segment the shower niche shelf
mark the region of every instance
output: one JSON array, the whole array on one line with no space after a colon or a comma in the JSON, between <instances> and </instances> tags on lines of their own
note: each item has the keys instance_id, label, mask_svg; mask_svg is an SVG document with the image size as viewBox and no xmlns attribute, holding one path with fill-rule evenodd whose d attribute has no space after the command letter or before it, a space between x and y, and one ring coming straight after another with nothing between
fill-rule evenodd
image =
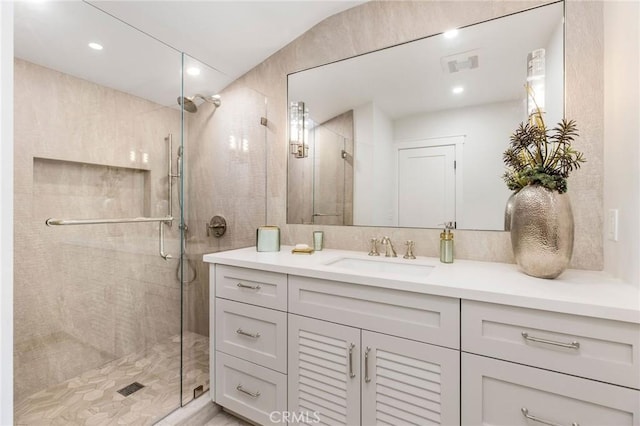
<instances>
[{"instance_id":1,"label":"shower niche shelf","mask_svg":"<svg viewBox=\"0 0 640 426\"><path fill-rule=\"evenodd\" d=\"M89 218L150 216L151 208L151 178L149 170L128 167L37 157L33 158L33 184L34 206L37 216L48 217L74 217L80 215Z\"/></svg>"},{"instance_id":2,"label":"shower niche shelf","mask_svg":"<svg viewBox=\"0 0 640 426\"><path fill-rule=\"evenodd\" d=\"M34 164L39 161L47 161L63 163L67 163L91 166L107 167L129 169L143 171L151 171L151 165L143 161L144 153L137 151L131 151L126 158L126 160L114 160L110 161L100 160L91 160L84 158L73 158L70 156L61 157L53 155L38 155L33 157Z\"/></svg>"}]
</instances>

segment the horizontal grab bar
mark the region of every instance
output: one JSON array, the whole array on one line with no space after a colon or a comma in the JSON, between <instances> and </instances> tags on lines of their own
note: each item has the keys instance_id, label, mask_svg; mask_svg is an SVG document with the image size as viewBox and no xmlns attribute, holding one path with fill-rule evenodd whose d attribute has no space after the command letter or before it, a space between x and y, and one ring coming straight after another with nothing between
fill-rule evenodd
<instances>
[{"instance_id":1,"label":"horizontal grab bar","mask_svg":"<svg viewBox=\"0 0 640 426\"><path fill-rule=\"evenodd\" d=\"M159 222L171 222L175 219L170 216L166 217L140 217L132 218L110 219L58 219L50 218L45 221L47 226L76 225L106 224L125 223Z\"/></svg>"}]
</instances>

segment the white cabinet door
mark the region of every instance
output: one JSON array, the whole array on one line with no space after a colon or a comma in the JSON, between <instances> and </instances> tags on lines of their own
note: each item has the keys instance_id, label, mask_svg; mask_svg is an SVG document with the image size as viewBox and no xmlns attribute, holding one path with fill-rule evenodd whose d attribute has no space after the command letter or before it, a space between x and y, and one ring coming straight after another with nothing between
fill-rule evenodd
<instances>
[{"instance_id":1,"label":"white cabinet door","mask_svg":"<svg viewBox=\"0 0 640 426\"><path fill-rule=\"evenodd\" d=\"M359 361L360 329L289 314L289 336L288 343L289 357L288 376L289 388L288 409L293 415L311 419L319 419L322 424L335 425L360 425L360 365Z\"/></svg>"},{"instance_id":2,"label":"white cabinet door","mask_svg":"<svg viewBox=\"0 0 640 426\"><path fill-rule=\"evenodd\" d=\"M613 425L618 426L640 424L640 391L508 362L470 354L462 353L462 424L467 425L518 426L532 426L537 424L595 426Z\"/></svg>"},{"instance_id":3,"label":"white cabinet door","mask_svg":"<svg viewBox=\"0 0 640 426\"><path fill-rule=\"evenodd\" d=\"M426 425L433 424L460 425L459 410L460 381L459 379L459 351L367 331L362 331L361 361L363 367L362 380L362 425Z\"/></svg>"}]
</instances>

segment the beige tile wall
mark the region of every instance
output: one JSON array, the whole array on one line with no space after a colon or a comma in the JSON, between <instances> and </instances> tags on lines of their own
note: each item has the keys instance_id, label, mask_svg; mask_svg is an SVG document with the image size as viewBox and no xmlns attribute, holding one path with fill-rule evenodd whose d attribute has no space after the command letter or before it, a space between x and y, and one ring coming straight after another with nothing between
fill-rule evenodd
<instances>
[{"instance_id":1,"label":"beige tile wall","mask_svg":"<svg viewBox=\"0 0 640 426\"><path fill-rule=\"evenodd\" d=\"M286 122L286 77L288 73L391 45L522 10L546 2L538 1L372 1L326 19L247 73L236 83L255 88L269 96L270 114L268 165L268 222L282 227L284 243L311 243L312 229L324 229L326 247L366 251L369 237L387 235L399 245L406 239L416 240L415 254L433 256L438 254L439 230L362 227L342 227L298 225L286 225L286 173L287 163ZM574 209L576 234L572 268L599 270L603 267L602 233L603 141L603 94L602 3L596 2L568 1L566 8L566 116L577 120L581 135L575 147L584 152L588 162L570 178L569 191ZM487 231L460 231L455 232L456 258L491 261L514 262L508 233Z\"/></svg>"},{"instance_id":2,"label":"beige tile wall","mask_svg":"<svg viewBox=\"0 0 640 426\"><path fill-rule=\"evenodd\" d=\"M19 401L26 396L126 354L144 349L180 332L180 286L176 278L177 259L166 261L158 256L158 224L91 225L71 227L47 227L44 220L50 217L69 218L133 217L150 215L163 216L167 214L166 135L172 131L177 142L180 138L180 111L176 108L169 108L18 59L15 63L15 283L14 288L15 400ZM178 230L175 225L167 233L167 252L179 256ZM147 164L140 160L145 152L148 156Z\"/></svg>"}]
</instances>

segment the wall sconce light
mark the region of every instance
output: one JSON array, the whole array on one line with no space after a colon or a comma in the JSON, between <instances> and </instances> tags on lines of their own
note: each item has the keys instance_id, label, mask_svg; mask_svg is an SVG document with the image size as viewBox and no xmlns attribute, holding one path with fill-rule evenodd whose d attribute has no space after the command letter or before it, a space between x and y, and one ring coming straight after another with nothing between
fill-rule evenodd
<instances>
[{"instance_id":1,"label":"wall sconce light","mask_svg":"<svg viewBox=\"0 0 640 426\"><path fill-rule=\"evenodd\" d=\"M545 111L545 49L542 48L534 50L528 54L527 61L527 84L529 88L527 98L527 113L529 117L532 114Z\"/></svg>"},{"instance_id":2,"label":"wall sconce light","mask_svg":"<svg viewBox=\"0 0 640 426\"><path fill-rule=\"evenodd\" d=\"M307 141L308 125L307 121L308 111L306 110L304 102L300 101L290 103L289 121L290 123L289 135L290 141L290 153L296 158L304 158L308 157L309 146Z\"/></svg>"}]
</instances>

